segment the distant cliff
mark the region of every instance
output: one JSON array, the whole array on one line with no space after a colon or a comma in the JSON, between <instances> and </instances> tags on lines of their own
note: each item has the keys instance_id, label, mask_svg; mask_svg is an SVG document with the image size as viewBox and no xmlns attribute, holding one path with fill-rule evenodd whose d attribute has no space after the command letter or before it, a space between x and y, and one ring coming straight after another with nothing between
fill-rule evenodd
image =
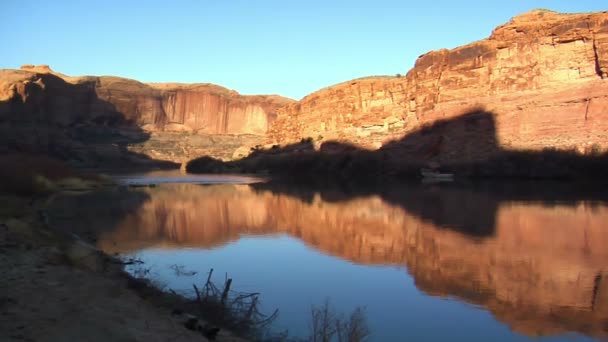
<instances>
[{"instance_id":1,"label":"distant cliff","mask_svg":"<svg viewBox=\"0 0 608 342\"><path fill-rule=\"evenodd\" d=\"M0 70L0 124L7 146L13 149L45 153L54 148L49 144L60 144L63 149L72 150L70 135L79 129L93 129L96 135L107 141L105 149L112 145L121 143L122 139L113 139L111 135L137 135L132 141L126 141L125 146L144 142L160 135L157 146L145 146L136 151L152 157L177 161L183 160L184 150L177 148L164 155L157 152L185 141L184 149L197 148L197 143L201 138L183 137L183 135L213 136L218 135L249 135L262 136L266 133L269 123L275 119L277 109L293 101L279 96L243 96L234 91L213 84L146 84L133 80L109 76L95 77L70 77L54 72L47 66L34 66L28 65L19 70ZM193 155L210 153L203 145L202 150L194 151ZM47 140L49 134L54 137ZM86 145L85 139L80 142ZM234 146L223 146L228 149Z\"/></svg>"},{"instance_id":2,"label":"distant cliff","mask_svg":"<svg viewBox=\"0 0 608 342\"><path fill-rule=\"evenodd\" d=\"M134 80L110 76L92 77L69 77L54 72L47 66L26 66L19 70L0 70L0 101L4 101L0 113L2 121L11 120L10 115L19 116L21 120L30 118L36 120L44 119L52 123L69 124L91 121L100 121L115 125L127 123L133 123L149 131L193 131L211 134L265 134L269 123L274 120L278 108L293 101L279 96L242 96L235 91L211 84L143 83Z\"/></svg>"},{"instance_id":3,"label":"distant cliff","mask_svg":"<svg viewBox=\"0 0 608 342\"><path fill-rule=\"evenodd\" d=\"M494 115L496 140L503 150L531 149L538 150L549 147L587 152L592 148L608 149L608 12L584 14L563 14L542 10L536 10L513 18L510 22L495 29L489 38L450 50L433 51L419 57L414 66L404 77L371 77L349 81L320 90L280 110L278 118L269 127L268 142L284 144L305 138L346 140L368 147L377 148L390 141L440 120L451 119L469 111L482 109ZM440 154L447 145L459 143L445 139L440 147Z\"/></svg>"}]
</instances>

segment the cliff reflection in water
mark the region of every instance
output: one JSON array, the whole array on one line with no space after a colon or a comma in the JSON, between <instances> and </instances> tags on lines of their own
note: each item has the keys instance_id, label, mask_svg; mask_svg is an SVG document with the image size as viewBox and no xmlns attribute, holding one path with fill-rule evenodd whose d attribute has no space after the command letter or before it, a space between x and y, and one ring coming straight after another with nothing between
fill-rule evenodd
<instances>
[{"instance_id":1,"label":"cliff reflection in water","mask_svg":"<svg viewBox=\"0 0 608 342\"><path fill-rule=\"evenodd\" d=\"M216 247L237 239L242 235L281 233L296 237L324 253L362 264L404 265L413 277L419 289L431 295L455 297L484 307L515 330L530 335L575 331L593 336L605 336L608 331L608 208L604 202L585 201L547 204L537 201L504 201L483 192L422 188L400 191L402 198L377 195L348 196L339 192L297 194L246 185L212 185L173 184L141 189L150 197L138 210L129 214L111 231L99 237L99 246L109 252L127 253L150 247L172 248L185 247Z\"/></svg>"}]
</instances>

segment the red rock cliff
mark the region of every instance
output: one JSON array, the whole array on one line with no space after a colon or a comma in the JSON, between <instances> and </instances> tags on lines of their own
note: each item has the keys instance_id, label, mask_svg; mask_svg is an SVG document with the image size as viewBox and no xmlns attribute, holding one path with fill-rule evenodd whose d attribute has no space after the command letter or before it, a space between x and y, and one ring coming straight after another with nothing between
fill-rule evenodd
<instances>
[{"instance_id":1,"label":"red rock cliff","mask_svg":"<svg viewBox=\"0 0 608 342\"><path fill-rule=\"evenodd\" d=\"M68 77L54 72L47 66L25 66L20 70L0 70L0 101L4 102L0 115L5 116L19 114L23 116L36 116L42 113L51 121L68 124L76 120L93 120L111 116L121 117L124 121L132 123L151 131L194 131L211 134L265 134L269 123L274 119L277 109L289 103L289 99L278 96L243 96L234 91L212 84L145 84L133 80L110 76L94 77Z\"/></svg>"},{"instance_id":2,"label":"red rock cliff","mask_svg":"<svg viewBox=\"0 0 608 342\"><path fill-rule=\"evenodd\" d=\"M592 145L608 149L608 21L608 12L585 14L560 14L548 11L537 10L513 18L510 22L495 29L489 38L450 50L433 51L419 57L413 69L404 77L367 78L349 81L320 90L281 110L278 119L270 126L268 141L274 143L285 143L299 140L304 137L347 140L371 147L379 147L388 140L397 138L441 119L453 118L474 108L481 108L494 114L496 139L502 149L541 149L546 147L573 148L583 151Z\"/></svg>"},{"instance_id":3,"label":"red rock cliff","mask_svg":"<svg viewBox=\"0 0 608 342\"><path fill-rule=\"evenodd\" d=\"M54 72L47 66L26 65L20 70L0 70L0 153L21 151L47 154L73 161L75 165L91 167L110 167L114 165L124 165L126 161L146 163L151 159L181 162L203 155L209 155L219 158L231 158L237 149L248 151L250 147L261 143L270 122L275 119L277 109L293 101L279 96L243 96L234 91L211 84L145 84L133 80L109 76L97 77L70 77Z\"/></svg>"}]
</instances>

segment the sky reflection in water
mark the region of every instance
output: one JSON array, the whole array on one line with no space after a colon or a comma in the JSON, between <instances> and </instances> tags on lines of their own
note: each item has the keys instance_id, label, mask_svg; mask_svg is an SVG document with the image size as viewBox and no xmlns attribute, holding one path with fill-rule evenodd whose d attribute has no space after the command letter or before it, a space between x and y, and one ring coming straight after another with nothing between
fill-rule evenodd
<instances>
[{"instance_id":1,"label":"sky reflection in water","mask_svg":"<svg viewBox=\"0 0 608 342\"><path fill-rule=\"evenodd\" d=\"M295 336L307 335L311 305L320 305L328 297L339 312L347 313L357 306L365 306L373 341L428 340L525 340L538 335L548 335L547 340L583 340L606 335L608 328L608 254L605 247L608 243L608 209L604 202L592 199L573 200L571 194L551 200L526 197L525 192L507 193L465 188L409 187L374 193L348 193L332 190L321 195L313 191L261 185L230 184L220 185L165 184L154 187L132 189L128 193L137 195L137 205L110 223L97 244L106 251L139 256L151 267L154 276L174 290L189 292L194 282L202 283L209 269L215 268L215 282L222 284L226 272L234 280L233 289L247 292L260 292L263 307L268 314L278 307L281 315L275 325L277 330L287 329ZM194 276L177 276L171 265L183 265L185 269L199 272ZM87 199L80 199L81 215L87 214Z\"/></svg>"},{"instance_id":2,"label":"sky reflection in water","mask_svg":"<svg viewBox=\"0 0 608 342\"><path fill-rule=\"evenodd\" d=\"M203 282L206 276L204 272L191 277L175 275L171 265L187 265L189 270L206 270L216 266L214 273L229 270L229 276L234 278L236 289L247 292L261 292L264 312L271 312L276 308L280 308L280 315L275 325L276 330L288 330L292 335L307 336L311 305L320 305L328 297L338 312L349 313L357 306L365 306L374 341L423 340L481 340L510 341L520 337L505 326L495 321L489 313L479 308L450 299L423 295L415 286L412 278L405 269L392 266L371 266L359 265L319 253L296 239L285 236L246 237L228 245L210 250L186 248L177 250L148 249L135 254L153 268L154 277L167 282L170 287L178 291L190 292L194 281ZM224 274L217 274L214 278L220 285L223 281Z\"/></svg>"}]
</instances>

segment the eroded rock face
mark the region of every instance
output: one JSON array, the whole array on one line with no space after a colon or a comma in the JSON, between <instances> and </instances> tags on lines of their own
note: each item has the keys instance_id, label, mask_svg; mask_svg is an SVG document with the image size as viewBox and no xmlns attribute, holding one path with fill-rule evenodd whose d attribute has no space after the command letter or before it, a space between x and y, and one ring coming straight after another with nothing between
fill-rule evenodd
<instances>
[{"instance_id":1,"label":"eroded rock face","mask_svg":"<svg viewBox=\"0 0 608 342\"><path fill-rule=\"evenodd\" d=\"M550 148L574 150L584 154L608 150L608 12L584 14L559 14L551 11L537 10L513 18L510 22L495 29L488 38L451 50L432 51L419 57L414 68L402 77L371 77L349 81L320 90L297 102L277 96L242 96L233 91L210 84L147 84L116 77L70 77L53 72L48 66L24 66L23 70L1 70L0 78L0 135L9 132L13 142L4 145L44 146L39 150L70 150L66 145L54 141L70 141L65 132L59 133L49 127L74 127L92 123L104 129L96 135L107 135L106 128L135 127L139 135L125 145L123 141L107 141L155 158L182 162L205 154L226 159L246 152L255 145L286 144L310 137L316 142L338 139L373 149L389 145L400 148L399 142L407 136L439 121L451 120L468 113L482 111L492 115L492 125L460 124L449 133L437 132L421 140L420 144L432 146L433 153L425 153L424 158L442 163L479 161L506 151L535 150ZM192 134L210 136L256 135L257 139L239 138L226 144L197 145L183 136ZM42 127L43 133L28 131L19 135L14 132L15 124ZM480 132L483 142L472 146L476 133L468 133L470 127ZM454 153L461 150L465 141L467 153ZM58 145L51 148L45 141ZM407 143L417 144L415 138ZM409 150L423 150L415 146Z\"/></svg>"},{"instance_id":2,"label":"eroded rock face","mask_svg":"<svg viewBox=\"0 0 608 342\"><path fill-rule=\"evenodd\" d=\"M45 115L48 121L67 125L79 121L109 120L112 116L150 131L201 132L211 134L265 134L269 122L273 120L276 110L280 107L291 102L289 99L278 96L243 96L234 91L211 84L145 84L133 80L110 76L96 77L68 77L54 72L47 66L25 66L20 70L0 70L0 92L4 116L9 114L25 116L23 119L41 118L40 115ZM11 120L11 117L2 117L3 120Z\"/></svg>"},{"instance_id":3,"label":"eroded rock face","mask_svg":"<svg viewBox=\"0 0 608 342\"><path fill-rule=\"evenodd\" d=\"M385 143L440 120L454 118L471 111L483 110L494 115L495 127L493 133L502 150L540 149L548 147L563 149L576 149L582 153L594 145L603 149L608 148L608 34L608 12L588 14L563 14L538 10L515 17L510 22L495 29L489 38L451 50L434 51L419 57L414 68L403 77L370 78L354 80L320 90L279 111L278 119L270 126L268 141L281 144L300 140L304 137L347 140L368 147L379 147ZM451 144L448 138L443 146Z\"/></svg>"},{"instance_id":4,"label":"eroded rock face","mask_svg":"<svg viewBox=\"0 0 608 342\"><path fill-rule=\"evenodd\" d=\"M125 143L120 139L113 139L112 134L121 135L119 131L127 129L131 135L138 133L138 138L129 142L129 146L149 140L160 133L161 141L172 140L171 148L182 139L190 143L197 139L183 139L181 135L195 134L205 136L221 135L226 136L250 135L263 136L266 132L269 123L274 120L277 109L292 101L279 96L244 96L222 87L210 84L146 84L118 77L70 77L53 72L48 66L25 66L20 70L0 70L0 122L5 139L15 142L25 141L26 149L45 153L49 148L42 137L36 141L31 141L33 127L59 137L50 138L65 149L70 149L68 142L76 127L97 128L98 135L105 136L108 145ZM207 151L206 146L192 144L168 151L149 153L166 160L181 161L206 153L216 155L214 150ZM137 150L145 155L152 151L141 145ZM185 153L185 149L194 150L196 154ZM29 131L19 131L28 127ZM226 149L233 147L229 143ZM223 154L231 155L230 151Z\"/></svg>"},{"instance_id":5,"label":"eroded rock face","mask_svg":"<svg viewBox=\"0 0 608 342\"><path fill-rule=\"evenodd\" d=\"M288 99L277 96L243 96L233 91L211 84L194 84L190 85L176 84L143 84L135 81L111 77L100 77L97 82L95 90L98 97L112 105L127 118L146 130L155 131L200 132L210 134L266 134L268 123L273 120L277 109L281 106L290 102Z\"/></svg>"}]
</instances>

